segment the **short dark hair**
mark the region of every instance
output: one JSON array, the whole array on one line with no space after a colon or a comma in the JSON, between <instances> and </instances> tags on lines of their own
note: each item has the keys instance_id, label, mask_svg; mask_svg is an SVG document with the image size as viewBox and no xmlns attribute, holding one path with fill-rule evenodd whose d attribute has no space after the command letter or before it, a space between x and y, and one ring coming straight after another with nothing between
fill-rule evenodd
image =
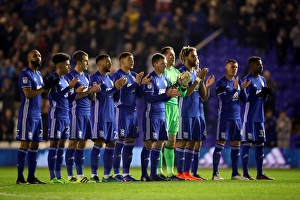
<instances>
[{"instance_id":1,"label":"short dark hair","mask_svg":"<svg viewBox=\"0 0 300 200\"><path fill-rule=\"evenodd\" d=\"M251 65L251 64L256 63L260 60L262 60L261 57L255 56L251 56L248 60L248 67L252 66Z\"/></svg>"},{"instance_id":2,"label":"short dark hair","mask_svg":"<svg viewBox=\"0 0 300 200\"><path fill-rule=\"evenodd\" d=\"M169 49L170 51L175 49L173 49L173 48L169 46L166 46L162 48L160 53L162 54L166 54Z\"/></svg>"},{"instance_id":3,"label":"short dark hair","mask_svg":"<svg viewBox=\"0 0 300 200\"><path fill-rule=\"evenodd\" d=\"M122 61L120 60L129 56L133 56L133 54L129 52L122 52L119 56L119 61Z\"/></svg>"},{"instance_id":4,"label":"short dark hair","mask_svg":"<svg viewBox=\"0 0 300 200\"><path fill-rule=\"evenodd\" d=\"M77 61L81 62L84 55L88 56L89 55L85 52L81 50L77 50L79 51L75 51L73 54L72 59L75 66L77 63Z\"/></svg>"},{"instance_id":5,"label":"short dark hair","mask_svg":"<svg viewBox=\"0 0 300 200\"><path fill-rule=\"evenodd\" d=\"M165 59L165 56L163 54L159 53L155 53L152 57L152 65L155 65L153 64L159 61L157 60L164 59Z\"/></svg>"},{"instance_id":6,"label":"short dark hair","mask_svg":"<svg viewBox=\"0 0 300 200\"><path fill-rule=\"evenodd\" d=\"M60 52L53 55L55 56L52 57L52 61L55 65L61 62L64 62L70 60L70 56L69 55L65 53Z\"/></svg>"},{"instance_id":7,"label":"short dark hair","mask_svg":"<svg viewBox=\"0 0 300 200\"><path fill-rule=\"evenodd\" d=\"M226 61L225 64L226 65L229 63L239 63L234 59L230 59Z\"/></svg>"},{"instance_id":8,"label":"short dark hair","mask_svg":"<svg viewBox=\"0 0 300 200\"><path fill-rule=\"evenodd\" d=\"M96 64L99 64L97 63L105 58L107 58L111 57L107 54L101 54L97 56L96 59Z\"/></svg>"}]
</instances>

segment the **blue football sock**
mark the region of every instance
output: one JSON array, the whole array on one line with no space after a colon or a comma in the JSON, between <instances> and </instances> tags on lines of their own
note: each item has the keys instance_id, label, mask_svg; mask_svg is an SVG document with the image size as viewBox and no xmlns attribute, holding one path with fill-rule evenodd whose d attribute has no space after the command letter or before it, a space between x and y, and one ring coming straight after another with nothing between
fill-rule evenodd
<instances>
[{"instance_id":1,"label":"blue football sock","mask_svg":"<svg viewBox=\"0 0 300 200\"><path fill-rule=\"evenodd\" d=\"M123 165L123 174L129 174L130 166L132 161L132 157L133 153L132 153L134 146L134 142L125 142L122 155Z\"/></svg>"},{"instance_id":2,"label":"blue football sock","mask_svg":"<svg viewBox=\"0 0 300 200\"><path fill-rule=\"evenodd\" d=\"M257 168L257 176L259 176L263 175L262 170L263 161L264 155L264 145L263 143L258 145L257 145L255 149L255 156Z\"/></svg>"},{"instance_id":3,"label":"blue football sock","mask_svg":"<svg viewBox=\"0 0 300 200\"><path fill-rule=\"evenodd\" d=\"M185 149L183 148L177 147L175 153L176 166L177 168L178 173L182 173L183 172L184 162L185 156L184 158L184 153Z\"/></svg>"},{"instance_id":4,"label":"blue football sock","mask_svg":"<svg viewBox=\"0 0 300 200\"><path fill-rule=\"evenodd\" d=\"M240 147L238 146L231 146L231 153L232 169L232 176L234 176L238 174L238 161L240 153Z\"/></svg>"},{"instance_id":5,"label":"blue football sock","mask_svg":"<svg viewBox=\"0 0 300 200\"><path fill-rule=\"evenodd\" d=\"M246 143L242 145L241 154L242 163L243 169L243 174L244 176L248 176L249 175L248 170L248 165L249 153L250 145L252 144L248 143Z\"/></svg>"},{"instance_id":6,"label":"blue football sock","mask_svg":"<svg viewBox=\"0 0 300 200\"><path fill-rule=\"evenodd\" d=\"M120 140L119 139L116 143L116 144L113 155L113 162L114 174L120 174L120 166L121 158L122 150L124 145L124 141Z\"/></svg>"},{"instance_id":7,"label":"blue football sock","mask_svg":"<svg viewBox=\"0 0 300 200\"><path fill-rule=\"evenodd\" d=\"M184 158L185 156L184 163L184 168L183 172L190 172L192 161L193 163L193 157L194 151L195 150L191 149L186 148L185 151L185 153Z\"/></svg>"},{"instance_id":8,"label":"blue football sock","mask_svg":"<svg viewBox=\"0 0 300 200\"><path fill-rule=\"evenodd\" d=\"M193 160L191 168L191 171L193 175L196 175L198 170L198 166L200 153L200 150L194 150Z\"/></svg>"},{"instance_id":9,"label":"blue football sock","mask_svg":"<svg viewBox=\"0 0 300 200\"><path fill-rule=\"evenodd\" d=\"M160 158L160 154L161 150L157 149L154 149L154 147L151 151L150 162L151 160L150 172L150 176L154 176L157 175L157 168Z\"/></svg>"},{"instance_id":10,"label":"blue football sock","mask_svg":"<svg viewBox=\"0 0 300 200\"><path fill-rule=\"evenodd\" d=\"M25 166L25 159L27 154L27 150L19 148L17 158L17 164L18 172L18 176L23 176L23 174Z\"/></svg>"},{"instance_id":11,"label":"blue football sock","mask_svg":"<svg viewBox=\"0 0 300 200\"><path fill-rule=\"evenodd\" d=\"M75 151L76 150L72 149L67 148L65 157L66 167L68 175L69 176L73 176L74 162L74 155Z\"/></svg>"},{"instance_id":12,"label":"blue football sock","mask_svg":"<svg viewBox=\"0 0 300 200\"><path fill-rule=\"evenodd\" d=\"M110 175L110 171L111 173L113 159L114 147L106 147L104 151L103 157L104 169L104 175Z\"/></svg>"},{"instance_id":13,"label":"blue football sock","mask_svg":"<svg viewBox=\"0 0 300 200\"><path fill-rule=\"evenodd\" d=\"M56 177L55 174L55 168L57 157L57 147L50 146L48 153L48 159L47 157L48 163L48 167L50 174L50 180L51 180Z\"/></svg>"},{"instance_id":14,"label":"blue football sock","mask_svg":"<svg viewBox=\"0 0 300 200\"><path fill-rule=\"evenodd\" d=\"M141 154L141 163L142 177L144 177L148 175L148 168L149 163L150 151L152 150L145 147L143 147Z\"/></svg>"},{"instance_id":15,"label":"blue football sock","mask_svg":"<svg viewBox=\"0 0 300 200\"><path fill-rule=\"evenodd\" d=\"M100 146L94 145L91 152L90 156L91 164L91 170L92 174L93 174L97 175L98 173L98 168L100 156L100 152L102 147Z\"/></svg>"},{"instance_id":16,"label":"blue football sock","mask_svg":"<svg viewBox=\"0 0 300 200\"><path fill-rule=\"evenodd\" d=\"M82 149L76 149L75 152L74 156L75 158L75 163L77 174L77 176L81 176L85 174L83 174L84 164L84 150Z\"/></svg>"},{"instance_id":17,"label":"blue football sock","mask_svg":"<svg viewBox=\"0 0 300 200\"><path fill-rule=\"evenodd\" d=\"M64 155L64 146L60 147L59 147L57 151L57 156L55 170L55 174L58 179L60 179L62 176L62 167Z\"/></svg>"},{"instance_id":18,"label":"blue football sock","mask_svg":"<svg viewBox=\"0 0 300 200\"><path fill-rule=\"evenodd\" d=\"M220 161L222 150L224 149L224 145L218 144L216 144L215 147L213 154L213 175L216 175L218 173L218 169Z\"/></svg>"},{"instance_id":19,"label":"blue football sock","mask_svg":"<svg viewBox=\"0 0 300 200\"><path fill-rule=\"evenodd\" d=\"M28 161L28 177L33 177L35 174L37 163L37 157L38 149L29 149L28 152L28 157L27 155Z\"/></svg>"}]
</instances>

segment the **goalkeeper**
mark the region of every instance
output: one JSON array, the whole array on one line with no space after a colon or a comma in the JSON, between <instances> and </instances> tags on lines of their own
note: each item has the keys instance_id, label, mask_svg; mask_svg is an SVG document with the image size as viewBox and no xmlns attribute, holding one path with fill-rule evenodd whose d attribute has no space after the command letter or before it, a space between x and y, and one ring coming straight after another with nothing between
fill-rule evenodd
<instances>
[{"instance_id":1,"label":"goalkeeper","mask_svg":"<svg viewBox=\"0 0 300 200\"><path fill-rule=\"evenodd\" d=\"M166 178L163 173L162 169L163 157L165 160L167 171L167 177L173 181L183 180L185 179L178 178L174 173L174 159L175 161L174 147L176 139L176 135L178 131L178 99L175 97L166 102L165 103L165 112L166 120L168 128L168 141L165 141L163 153L161 151L159 166L158 164L158 172L156 173L164 178ZM161 53L166 57L167 63L167 67L164 74L169 80L171 84L168 88L177 88L181 93L181 97L184 97L186 93L186 89L191 79L190 73L184 73L180 74L180 72L174 67L175 63L175 54L173 48L169 46L161 48Z\"/></svg>"}]
</instances>

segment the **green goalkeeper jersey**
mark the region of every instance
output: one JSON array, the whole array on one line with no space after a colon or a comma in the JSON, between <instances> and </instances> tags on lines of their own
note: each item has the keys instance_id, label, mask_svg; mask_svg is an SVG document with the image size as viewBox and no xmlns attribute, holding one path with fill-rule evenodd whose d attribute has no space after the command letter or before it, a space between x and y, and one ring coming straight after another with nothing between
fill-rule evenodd
<instances>
[{"instance_id":1,"label":"green goalkeeper jersey","mask_svg":"<svg viewBox=\"0 0 300 200\"><path fill-rule=\"evenodd\" d=\"M168 79L169 80L169 84L171 84L168 86L174 85L177 81L177 75L180 74L180 71L174 67L173 67L170 69L166 68L164 74ZM178 102L178 98L174 97L172 98L167 102L164 103L166 104L176 104L177 106ZM181 85L180 87L179 85L178 91L181 93L181 97L184 97L186 94L186 90L182 91Z\"/></svg>"}]
</instances>

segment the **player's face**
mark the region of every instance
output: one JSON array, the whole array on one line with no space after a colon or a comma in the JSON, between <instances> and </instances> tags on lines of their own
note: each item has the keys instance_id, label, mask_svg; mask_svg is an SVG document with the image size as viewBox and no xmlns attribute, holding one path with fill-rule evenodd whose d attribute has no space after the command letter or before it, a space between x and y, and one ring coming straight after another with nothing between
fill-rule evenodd
<instances>
[{"instance_id":1,"label":"player's face","mask_svg":"<svg viewBox=\"0 0 300 200\"><path fill-rule=\"evenodd\" d=\"M167 61L167 65L170 66L174 66L175 64L175 54L174 50L167 50L167 53L165 55Z\"/></svg>"},{"instance_id":2,"label":"player's face","mask_svg":"<svg viewBox=\"0 0 300 200\"><path fill-rule=\"evenodd\" d=\"M132 55L128 56L127 57L123 59L123 63L126 69L131 70L133 69L134 63L134 59Z\"/></svg>"},{"instance_id":3,"label":"player's face","mask_svg":"<svg viewBox=\"0 0 300 200\"><path fill-rule=\"evenodd\" d=\"M80 70L83 71L87 71L89 64L88 56L87 55L83 55L81 63L79 60L80 64L79 67L80 65Z\"/></svg>"},{"instance_id":4,"label":"player's face","mask_svg":"<svg viewBox=\"0 0 300 200\"><path fill-rule=\"evenodd\" d=\"M105 73L107 73L111 71L111 69L112 63L110 58L107 57L105 58L104 59L101 64L102 64L103 69Z\"/></svg>"},{"instance_id":5,"label":"player's face","mask_svg":"<svg viewBox=\"0 0 300 200\"><path fill-rule=\"evenodd\" d=\"M194 66L195 70L199 70L200 69L199 64L199 60L197 58L196 64L195 68Z\"/></svg>"},{"instance_id":6,"label":"player's face","mask_svg":"<svg viewBox=\"0 0 300 200\"><path fill-rule=\"evenodd\" d=\"M35 51L32 51L29 53L28 60L31 65L36 68L41 67L42 64L41 55L38 51L34 50Z\"/></svg>"},{"instance_id":7,"label":"player's face","mask_svg":"<svg viewBox=\"0 0 300 200\"><path fill-rule=\"evenodd\" d=\"M189 67L196 67L197 65L197 60L199 63L198 58L198 56L196 52L197 51L191 51L187 57L187 62L189 63L187 63Z\"/></svg>"},{"instance_id":8,"label":"player's face","mask_svg":"<svg viewBox=\"0 0 300 200\"><path fill-rule=\"evenodd\" d=\"M256 61L258 62L252 65L255 65L253 67L253 71L259 74L262 73L263 69L263 65L261 60L258 60L260 61Z\"/></svg>"},{"instance_id":9,"label":"player's face","mask_svg":"<svg viewBox=\"0 0 300 200\"><path fill-rule=\"evenodd\" d=\"M157 72L159 74L160 74L164 73L167 65L167 61L165 57L164 59L159 59L155 64L154 62L155 72Z\"/></svg>"},{"instance_id":10,"label":"player's face","mask_svg":"<svg viewBox=\"0 0 300 200\"><path fill-rule=\"evenodd\" d=\"M227 75L232 76L236 76L238 69L238 63L236 63L230 62L226 64L226 69L225 67Z\"/></svg>"},{"instance_id":11,"label":"player's face","mask_svg":"<svg viewBox=\"0 0 300 200\"><path fill-rule=\"evenodd\" d=\"M67 61L63 62L60 63L60 69L63 75L67 74L70 70L71 69L70 62L68 59Z\"/></svg>"}]
</instances>

